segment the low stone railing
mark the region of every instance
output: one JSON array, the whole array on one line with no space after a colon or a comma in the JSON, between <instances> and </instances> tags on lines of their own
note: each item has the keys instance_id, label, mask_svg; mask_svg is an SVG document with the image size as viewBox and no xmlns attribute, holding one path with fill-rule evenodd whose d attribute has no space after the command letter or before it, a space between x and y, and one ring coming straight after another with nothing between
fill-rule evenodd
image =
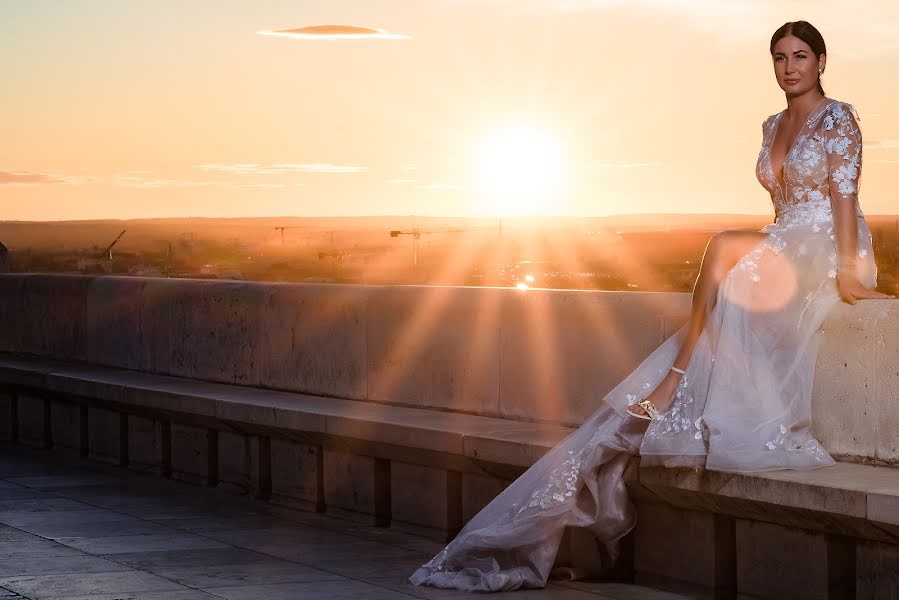
<instances>
[{"instance_id":1,"label":"low stone railing","mask_svg":"<svg viewBox=\"0 0 899 600\"><path fill-rule=\"evenodd\" d=\"M148 278L35 275L1 275L0 280L0 350L201 380L340 398L572 426L580 425L598 406L599 399L688 318L689 294L502 289L492 288L283 284ZM813 428L827 449L845 461L899 465L899 301L866 301L854 306L839 306L824 325L814 387Z\"/></svg>"}]
</instances>

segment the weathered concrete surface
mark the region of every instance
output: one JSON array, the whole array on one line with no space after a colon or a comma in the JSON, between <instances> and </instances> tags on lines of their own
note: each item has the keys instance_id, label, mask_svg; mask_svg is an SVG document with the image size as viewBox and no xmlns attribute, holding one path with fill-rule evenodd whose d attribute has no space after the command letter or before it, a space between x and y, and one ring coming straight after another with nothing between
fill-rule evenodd
<instances>
[{"instance_id":1,"label":"weathered concrete surface","mask_svg":"<svg viewBox=\"0 0 899 600\"><path fill-rule=\"evenodd\" d=\"M806 532L767 523L738 520L736 529L737 543L737 570L738 590L749 597L802 598L812 600L826 600L855 597L855 540Z\"/></svg>"},{"instance_id":2,"label":"weathered concrete surface","mask_svg":"<svg viewBox=\"0 0 899 600\"><path fill-rule=\"evenodd\" d=\"M90 408L88 412L89 452L91 458L111 463L116 464L123 458L120 453L120 440L122 435L120 414L112 411L94 408Z\"/></svg>"},{"instance_id":3,"label":"weathered concrete surface","mask_svg":"<svg viewBox=\"0 0 899 600\"><path fill-rule=\"evenodd\" d=\"M858 543L856 550L856 596L857 600L868 600L893 599L899 597L899 546L882 544L873 543Z\"/></svg>"},{"instance_id":4,"label":"weathered concrete surface","mask_svg":"<svg viewBox=\"0 0 899 600\"><path fill-rule=\"evenodd\" d=\"M685 294L593 292L559 290L503 293L500 313L500 416L578 425L599 407L602 397L623 379L653 350L664 341L666 332L686 322L689 312L689 296Z\"/></svg>"},{"instance_id":5,"label":"weathered concrete surface","mask_svg":"<svg viewBox=\"0 0 899 600\"><path fill-rule=\"evenodd\" d=\"M17 401L18 437L21 442L31 446L40 447L45 444L46 436L46 414L48 402L39 397L25 394L20 394Z\"/></svg>"},{"instance_id":6,"label":"weathered concrete surface","mask_svg":"<svg viewBox=\"0 0 899 600\"><path fill-rule=\"evenodd\" d=\"M384 512L389 510L389 506L384 506L385 501L389 503L389 468L386 473L379 469L381 461L372 457L355 455L348 452L326 449L324 455L324 475L325 489L324 498L328 511L369 524L377 524L385 517Z\"/></svg>"},{"instance_id":7,"label":"weathered concrete surface","mask_svg":"<svg viewBox=\"0 0 899 600\"><path fill-rule=\"evenodd\" d=\"M722 515L680 509L667 505L648 503L640 506L639 517L634 534L634 567L636 581L647 583L662 580L678 580L700 585L720 591L736 591L736 556L734 552L734 520Z\"/></svg>"},{"instance_id":8,"label":"weathered concrete surface","mask_svg":"<svg viewBox=\"0 0 899 600\"><path fill-rule=\"evenodd\" d=\"M346 286L106 277L3 274L0 279L0 349L215 382L273 388L319 396L469 412L481 415L572 426L581 423L598 405L600 398L688 317L689 294L396 286ZM898 464L899 456L899 303L883 300L838 307L824 325L816 377L812 426L827 448L843 459ZM56 372L47 383L74 392L75 380L54 381L66 375ZM103 389L111 400L122 391L110 381Z\"/></svg>"},{"instance_id":9,"label":"weathered concrete surface","mask_svg":"<svg viewBox=\"0 0 899 600\"><path fill-rule=\"evenodd\" d=\"M129 415L128 424L129 465L132 469L160 473L162 468L162 455L161 424L155 420L134 415Z\"/></svg>"},{"instance_id":10,"label":"weathered concrete surface","mask_svg":"<svg viewBox=\"0 0 899 600\"><path fill-rule=\"evenodd\" d=\"M498 377L500 367L498 338L502 290L453 287L378 287L368 292L367 344L368 398L377 401L395 402L416 406L445 408L492 415L499 414L500 383Z\"/></svg>"},{"instance_id":11,"label":"weathered concrete surface","mask_svg":"<svg viewBox=\"0 0 899 600\"><path fill-rule=\"evenodd\" d=\"M14 427L13 420L13 404L15 401L12 394L0 393L0 441L11 441L13 436L13 431Z\"/></svg>"},{"instance_id":12,"label":"weathered concrete surface","mask_svg":"<svg viewBox=\"0 0 899 600\"><path fill-rule=\"evenodd\" d=\"M284 505L319 511L324 510L324 500L323 449L319 447L274 438L271 442L271 457L272 501Z\"/></svg>"},{"instance_id":13,"label":"weathered concrete surface","mask_svg":"<svg viewBox=\"0 0 899 600\"><path fill-rule=\"evenodd\" d=\"M52 401L50 405L51 409L51 426L52 432L51 436L54 448L60 448L73 451L81 451L81 410L79 406L74 404L56 401Z\"/></svg>"},{"instance_id":14,"label":"weathered concrete surface","mask_svg":"<svg viewBox=\"0 0 899 600\"><path fill-rule=\"evenodd\" d=\"M397 462L392 462L391 467L391 525L395 528L403 529L432 537L441 541L449 541L462 526L462 484L461 473L455 471Z\"/></svg>"}]
</instances>

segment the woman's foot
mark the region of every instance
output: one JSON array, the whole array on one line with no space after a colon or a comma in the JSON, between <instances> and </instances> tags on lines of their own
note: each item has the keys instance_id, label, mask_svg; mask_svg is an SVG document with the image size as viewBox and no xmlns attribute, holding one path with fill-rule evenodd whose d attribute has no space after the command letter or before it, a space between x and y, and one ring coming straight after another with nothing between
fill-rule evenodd
<instances>
[{"instance_id":1,"label":"woman's foot","mask_svg":"<svg viewBox=\"0 0 899 600\"><path fill-rule=\"evenodd\" d=\"M659 413L663 413L670 407L674 400L682 375L674 371L669 371L668 373L659 384L645 399L651 403ZM643 418L650 418L650 416L640 405L634 404L628 407L628 411L634 415Z\"/></svg>"}]
</instances>

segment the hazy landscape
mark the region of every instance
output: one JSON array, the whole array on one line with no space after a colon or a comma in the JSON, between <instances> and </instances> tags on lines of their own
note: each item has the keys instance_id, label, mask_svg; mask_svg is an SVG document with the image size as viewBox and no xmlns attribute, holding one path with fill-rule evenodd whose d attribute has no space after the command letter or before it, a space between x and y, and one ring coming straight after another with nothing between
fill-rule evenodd
<instances>
[{"instance_id":1,"label":"hazy landscape","mask_svg":"<svg viewBox=\"0 0 899 600\"><path fill-rule=\"evenodd\" d=\"M198 218L38 222L0 221L0 241L8 248L8 269L13 272L48 272L293 282L505 286L582 289L660 291L691 291L705 244L718 230L739 228L758 229L771 220L761 215L623 215L598 218L541 217L506 219L424 218L411 216L324 218ZM893 292L899 275L899 216L869 216L879 269L879 290Z\"/></svg>"}]
</instances>

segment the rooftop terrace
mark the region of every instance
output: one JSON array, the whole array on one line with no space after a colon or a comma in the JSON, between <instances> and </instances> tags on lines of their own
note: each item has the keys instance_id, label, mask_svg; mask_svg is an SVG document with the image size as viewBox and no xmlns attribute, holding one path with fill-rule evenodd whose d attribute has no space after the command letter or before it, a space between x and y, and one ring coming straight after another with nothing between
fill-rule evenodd
<instances>
[{"instance_id":1,"label":"rooftop terrace","mask_svg":"<svg viewBox=\"0 0 899 600\"><path fill-rule=\"evenodd\" d=\"M337 599L396 600L412 598L471 598L472 594L416 587L405 582L411 571L443 546L439 543L383 528L358 524L325 515L286 509L206 488L33 449L1 445L0 468L0 598L91 600L198 600L220 598L235 600L332 600ZM545 589L515 593L516 600L684 600L693 596L622 583L552 583Z\"/></svg>"}]
</instances>

